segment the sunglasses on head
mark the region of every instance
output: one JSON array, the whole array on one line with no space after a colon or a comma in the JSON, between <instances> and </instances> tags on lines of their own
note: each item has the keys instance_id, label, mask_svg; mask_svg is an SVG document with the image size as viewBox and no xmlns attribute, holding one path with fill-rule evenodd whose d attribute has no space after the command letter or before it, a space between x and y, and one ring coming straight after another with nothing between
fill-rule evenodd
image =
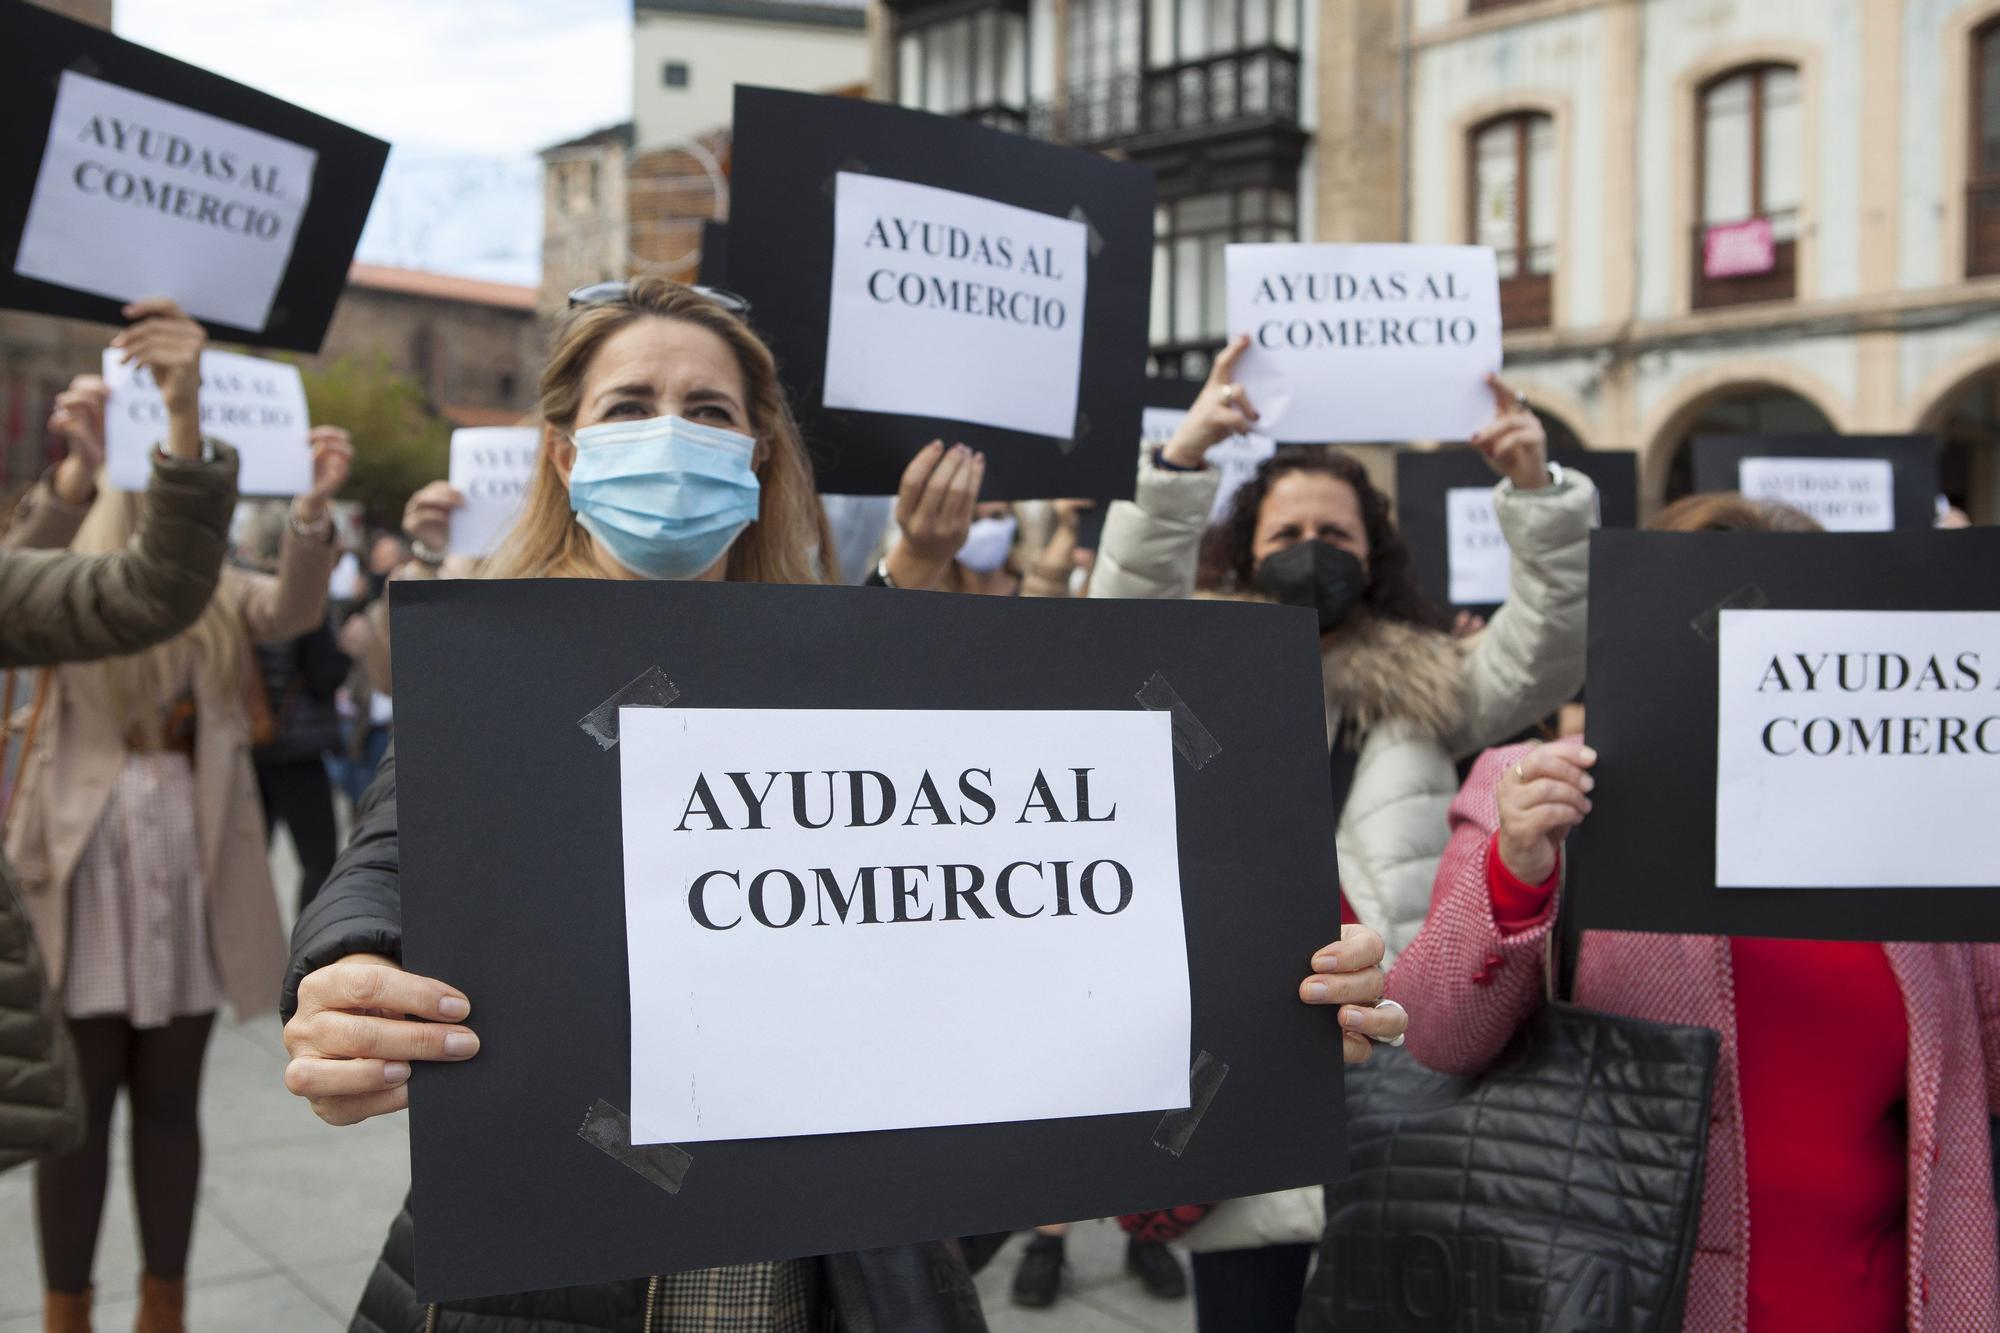
<instances>
[{"instance_id":1,"label":"sunglasses on head","mask_svg":"<svg viewBox=\"0 0 2000 1333\"><path fill-rule=\"evenodd\" d=\"M623 281L605 281L578 287L568 294L568 306L572 308L589 305L622 303L628 299L628 284ZM740 295L720 288L691 284L686 284L690 289L740 318L747 318L751 308L750 303Z\"/></svg>"}]
</instances>

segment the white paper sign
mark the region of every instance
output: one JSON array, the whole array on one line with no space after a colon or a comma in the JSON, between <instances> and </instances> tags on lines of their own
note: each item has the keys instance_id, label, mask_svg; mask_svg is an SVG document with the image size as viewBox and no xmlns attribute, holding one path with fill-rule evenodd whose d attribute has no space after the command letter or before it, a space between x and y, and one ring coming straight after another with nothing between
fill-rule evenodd
<instances>
[{"instance_id":1,"label":"white paper sign","mask_svg":"<svg viewBox=\"0 0 2000 1333\"><path fill-rule=\"evenodd\" d=\"M1748 499L1784 503L1809 515L1829 531L1890 531L1894 529L1893 466L1888 459L1858 458L1748 457L1739 461L1739 488Z\"/></svg>"},{"instance_id":2,"label":"white paper sign","mask_svg":"<svg viewBox=\"0 0 2000 1333\"><path fill-rule=\"evenodd\" d=\"M1416 439L1464 440L1494 416L1494 399L1482 378L1501 367L1501 328L1495 260L1490 248L1469 246L1293 244L1234 244L1225 248L1230 335L1250 334L1251 347L1238 365L1237 377L1260 414L1260 426L1280 442L1391 442Z\"/></svg>"},{"instance_id":3,"label":"white paper sign","mask_svg":"<svg viewBox=\"0 0 2000 1333\"><path fill-rule=\"evenodd\" d=\"M456 429L451 436L448 480L463 495L465 504L451 515L450 545L454 553L481 558L493 551L512 524L523 503L539 452L541 431L534 427L492 427Z\"/></svg>"},{"instance_id":4,"label":"white paper sign","mask_svg":"<svg viewBox=\"0 0 2000 1333\"><path fill-rule=\"evenodd\" d=\"M1991 885L1998 879L1991 832L2000 788L2000 612L1724 610L1720 617L1716 857L1718 887L1957 887Z\"/></svg>"},{"instance_id":5,"label":"white paper sign","mask_svg":"<svg viewBox=\"0 0 2000 1333\"><path fill-rule=\"evenodd\" d=\"M1276 442L1263 434L1249 433L1230 437L1208 451L1206 461L1220 471L1221 479L1209 519L1211 524L1221 521L1238 490L1275 451ZM1147 407L1142 410L1142 439L1149 443L1163 443L1171 438L1189 413L1178 409Z\"/></svg>"},{"instance_id":6,"label":"white paper sign","mask_svg":"<svg viewBox=\"0 0 2000 1333\"><path fill-rule=\"evenodd\" d=\"M264 329L310 197L317 153L290 141L70 70L61 74L49 135L14 264L18 274L122 301L160 294L174 298L195 318L255 330Z\"/></svg>"},{"instance_id":7,"label":"white paper sign","mask_svg":"<svg viewBox=\"0 0 2000 1333\"><path fill-rule=\"evenodd\" d=\"M623 709L619 742L631 1004L631 1118L634 1143L691 1142L1139 1112L1188 1105L1189 985L1179 883L1172 742L1167 715L1143 710L1097 712Z\"/></svg>"},{"instance_id":8,"label":"white paper sign","mask_svg":"<svg viewBox=\"0 0 2000 1333\"><path fill-rule=\"evenodd\" d=\"M886 178L843 172L836 175L835 232L824 397L825 406L943 418L1069 439L1075 432L1088 260L1086 224L961 193Z\"/></svg>"},{"instance_id":9,"label":"white paper sign","mask_svg":"<svg viewBox=\"0 0 2000 1333\"><path fill-rule=\"evenodd\" d=\"M290 364L209 348L201 353L200 409L203 434L233 445L240 453L239 494L261 496L295 496L309 491L312 480L309 415L300 372ZM164 400L147 371L136 364L121 364L121 353L106 348L101 371L110 393L106 411L107 475L111 485L123 490L145 490L150 479L152 450L166 440L167 416Z\"/></svg>"},{"instance_id":10,"label":"white paper sign","mask_svg":"<svg viewBox=\"0 0 2000 1333\"><path fill-rule=\"evenodd\" d=\"M1446 493L1446 511L1449 599L1457 607L1506 603L1511 587L1511 552L1497 518L1493 486L1449 488Z\"/></svg>"}]
</instances>

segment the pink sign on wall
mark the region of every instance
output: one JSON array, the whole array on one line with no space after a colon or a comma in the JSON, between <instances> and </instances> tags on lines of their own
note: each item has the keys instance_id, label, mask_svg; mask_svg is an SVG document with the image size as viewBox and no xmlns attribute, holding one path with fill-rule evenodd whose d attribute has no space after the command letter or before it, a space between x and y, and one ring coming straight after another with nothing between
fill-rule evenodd
<instances>
[{"instance_id":1,"label":"pink sign on wall","mask_svg":"<svg viewBox=\"0 0 2000 1333\"><path fill-rule=\"evenodd\" d=\"M1771 272L1776 266L1775 240L1770 219L1759 217L1740 222L1710 226L1704 233L1704 277L1711 279L1758 275Z\"/></svg>"}]
</instances>

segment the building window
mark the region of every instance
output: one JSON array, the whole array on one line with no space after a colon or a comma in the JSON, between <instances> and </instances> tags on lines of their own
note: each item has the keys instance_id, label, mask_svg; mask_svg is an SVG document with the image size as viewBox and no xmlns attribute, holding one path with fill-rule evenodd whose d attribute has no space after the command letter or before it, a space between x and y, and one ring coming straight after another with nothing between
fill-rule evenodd
<instances>
[{"instance_id":1,"label":"building window","mask_svg":"<svg viewBox=\"0 0 2000 1333\"><path fill-rule=\"evenodd\" d=\"M663 85L668 88L683 89L689 86L689 66L683 61L671 61L664 64L662 73Z\"/></svg>"},{"instance_id":2,"label":"building window","mask_svg":"<svg viewBox=\"0 0 2000 1333\"><path fill-rule=\"evenodd\" d=\"M1969 276L2000 273L2000 19L1979 28L1972 41L1971 115L1971 161L1969 169L1967 211L1967 272Z\"/></svg>"},{"instance_id":3,"label":"building window","mask_svg":"<svg viewBox=\"0 0 2000 1333\"><path fill-rule=\"evenodd\" d=\"M1297 240L1295 197L1290 189L1262 186L1198 194L1163 204L1157 209L1150 336L1155 373L1170 377L1200 379L1206 375L1209 360L1227 337L1225 246L1233 242L1287 242Z\"/></svg>"},{"instance_id":4,"label":"building window","mask_svg":"<svg viewBox=\"0 0 2000 1333\"><path fill-rule=\"evenodd\" d=\"M1140 0L1068 0L1064 80L1067 113L1063 137L1073 143L1096 143L1137 134L1141 128L1141 68L1146 13Z\"/></svg>"},{"instance_id":5,"label":"building window","mask_svg":"<svg viewBox=\"0 0 2000 1333\"><path fill-rule=\"evenodd\" d=\"M1025 14L996 5L921 24L906 21L899 32L897 64L898 100L902 105L970 119L1002 129L1025 130L1027 97L1027 46Z\"/></svg>"},{"instance_id":6,"label":"building window","mask_svg":"<svg viewBox=\"0 0 2000 1333\"><path fill-rule=\"evenodd\" d=\"M1799 74L1794 66L1768 64L1735 70L1709 83L1701 93L1699 111L1699 223L1694 234L1694 304L1697 308L1791 299L1796 291L1796 250L1802 194L1801 169L1805 140Z\"/></svg>"},{"instance_id":7,"label":"building window","mask_svg":"<svg viewBox=\"0 0 2000 1333\"><path fill-rule=\"evenodd\" d=\"M1474 243L1493 248L1499 275L1503 326L1510 328L1545 328L1552 322L1553 288L1558 220L1556 147L1553 118L1543 114L1515 114L1489 122L1471 132L1471 235Z\"/></svg>"}]
</instances>

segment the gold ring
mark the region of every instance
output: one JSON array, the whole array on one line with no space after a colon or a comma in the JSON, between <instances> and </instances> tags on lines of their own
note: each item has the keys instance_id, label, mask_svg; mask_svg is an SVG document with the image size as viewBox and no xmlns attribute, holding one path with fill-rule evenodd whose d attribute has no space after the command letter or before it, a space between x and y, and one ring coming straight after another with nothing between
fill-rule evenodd
<instances>
[{"instance_id":1,"label":"gold ring","mask_svg":"<svg viewBox=\"0 0 2000 1333\"><path fill-rule=\"evenodd\" d=\"M1522 763L1518 762L1512 768L1513 775L1518 782L1526 783Z\"/></svg>"}]
</instances>

